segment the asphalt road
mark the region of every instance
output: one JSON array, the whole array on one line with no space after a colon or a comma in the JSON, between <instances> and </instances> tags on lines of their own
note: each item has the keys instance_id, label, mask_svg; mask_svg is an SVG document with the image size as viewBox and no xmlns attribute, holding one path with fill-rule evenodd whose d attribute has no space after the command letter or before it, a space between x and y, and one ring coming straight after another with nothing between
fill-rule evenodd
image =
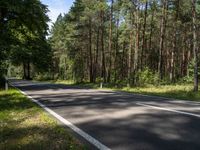
<instances>
[{"instance_id":1,"label":"asphalt road","mask_svg":"<svg viewBox=\"0 0 200 150\"><path fill-rule=\"evenodd\" d=\"M172 100L164 98L151 96L145 96L120 92L116 92L105 90L86 89L75 86L70 86L59 84L52 84L18 80L10 80L11 83L61 116L109 148L115 150L200 150L200 103L196 102L191 102L176 100Z\"/></svg>"}]
</instances>

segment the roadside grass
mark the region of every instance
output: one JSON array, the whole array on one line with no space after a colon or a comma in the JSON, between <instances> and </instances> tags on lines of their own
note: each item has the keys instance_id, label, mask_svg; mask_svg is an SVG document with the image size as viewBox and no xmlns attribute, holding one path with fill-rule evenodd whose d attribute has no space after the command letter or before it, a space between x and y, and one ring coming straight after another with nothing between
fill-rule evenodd
<instances>
[{"instance_id":1,"label":"roadside grass","mask_svg":"<svg viewBox=\"0 0 200 150\"><path fill-rule=\"evenodd\" d=\"M126 92L142 94L149 95L165 97L169 98L185 100L198 101L200 101L200 91L196 92L193 92L193 86L189 84L185 84L187 85L167 85L153 86L151 85L143 87L128 88L126 87L122 88L121 90Z\"/></svg>"},{"instance_id":2,"label":"roadside grass","mask_svg":"<svg viewBox=\"0 0 200 150\"><path fill-rule=\"evenodd\" d=\"M0 149L3 150L14 150L12 149L19 150L17 149L24 150L77 150L88 149L71 135L69 130L61 125L41 108L37 105L31 101L15 89L11 89L7 92L0 89Z\"/></svg>"},{"instance_id":3,"label":"roadside grass","mask_svg":"<svg viewBox=\"0 0 200 150\"><path fill-rule=\"evenodd\" d=\"M75 85L75 82L72 80L51 80L52 83L57 83L71 85Z\"/></svg>"},{"instance_id":4,"label":"roadside grass","mask_svg":"<svg viewBox=\"0 0 200 150\"><path fill-rule=\"evenodd\" d=\"M188 83L186 84L178 84L164 85L160 85L156 86L152 85L141 86L133 87L129 88L124 86L125 87L117 87L116 85L108 84L104 84L103 89L108 89L116 91L122 91L132 93L148 95L158 96L170 98L185 100L198 101L200 101L200 91L196 92L193 92L193 85ZM99 89L100 87L100 85L96 83L97 84L91 83L84 83L76 84L72 81L64 80L59 80L55 81L50 81L53 83L65 84L83 87L90 88Z\"/></svg>"}]
</instances>

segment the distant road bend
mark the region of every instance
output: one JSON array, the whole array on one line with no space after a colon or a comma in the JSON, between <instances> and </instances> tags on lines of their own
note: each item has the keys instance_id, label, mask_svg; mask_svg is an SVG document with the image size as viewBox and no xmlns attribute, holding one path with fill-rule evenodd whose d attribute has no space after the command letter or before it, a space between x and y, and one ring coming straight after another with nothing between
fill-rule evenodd
<instances>
[{"instance_id":1,"label":"distant road bend","mask_svg":"<svg viewBox=\"0 0 200 150\"><path fill-rule=\"evenodd\" d=\"M82 134L83 138L79 138L84 141L88 141L88 145L93 149L133 150L200 150L200 103L196 102L183 101L151 96L145 96L134 94L104 90L86 89L75 86L71 86L59 84L54 84L39 82L34 82L22 80L10 79L10 83L21 90L41 104L47 109L55 114L65 121L68 126L75 131L77 136Z\"/></svg>"}]
</instances>

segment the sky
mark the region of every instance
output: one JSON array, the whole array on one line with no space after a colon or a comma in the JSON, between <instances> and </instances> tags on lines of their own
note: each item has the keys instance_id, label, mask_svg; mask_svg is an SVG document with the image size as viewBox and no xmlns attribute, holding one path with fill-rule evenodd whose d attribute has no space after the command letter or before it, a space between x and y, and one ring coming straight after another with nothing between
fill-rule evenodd
<instances>
[{"instance_id":1,"label":"sky","mask_svg":"<svg viewBox=\"0 0 200 150\"><path fill-rule=\"evenodd\" d=\"M49 26L53 25L51 24L55 22L57 18L60 13L67 13L72 5L73 5L74 0L41 0L42 3L46 5L48 5L49 13L48 13L50 20L51 18L51 23L50 21Z\"/></svg>"}]
</instances>

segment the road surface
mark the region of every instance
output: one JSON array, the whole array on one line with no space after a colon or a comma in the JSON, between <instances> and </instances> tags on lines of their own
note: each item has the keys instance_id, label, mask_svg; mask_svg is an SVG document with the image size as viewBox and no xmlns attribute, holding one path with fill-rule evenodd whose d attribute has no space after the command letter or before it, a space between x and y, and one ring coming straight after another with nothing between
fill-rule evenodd
<instances>
[{"instance_id":1,"label":"road surface","mask_svg":"<svg viewBox=\"0 0 200 150\"><path fill-rule=\"evenodd\" d=\"M26 93L43 105L65 119L79 129L80 129L89 135L104 146L99 148L104 149L108 148L115 150L200 150L200 103L196 102L183 101L151 96L146 96L134 94L130 94L123 92L117 92L106 90L101 90L81 88L76 86L70 86L66 85L35 82L11 79L10 81L12 84Z\"/></svg>"}]
</instances>

